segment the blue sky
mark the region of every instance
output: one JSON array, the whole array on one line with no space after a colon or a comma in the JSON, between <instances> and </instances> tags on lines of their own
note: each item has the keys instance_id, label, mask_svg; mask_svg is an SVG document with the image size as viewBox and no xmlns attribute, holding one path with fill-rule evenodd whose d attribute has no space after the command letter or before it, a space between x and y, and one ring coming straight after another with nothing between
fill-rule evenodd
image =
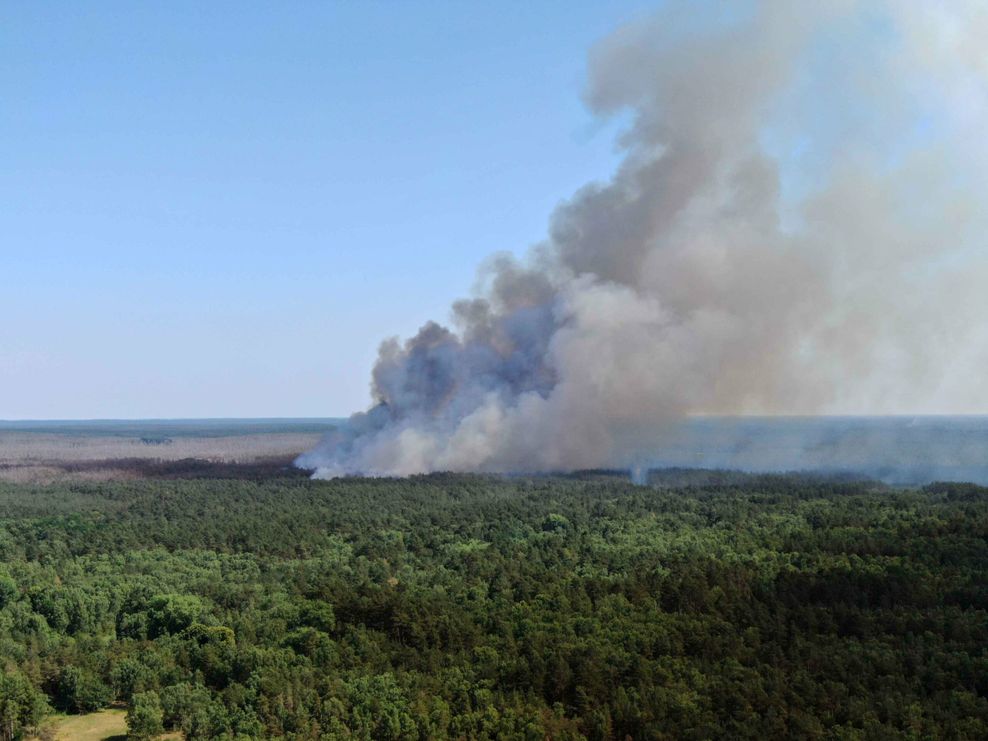
<instances>
[{"instance_id":1,"label":"blue sky","mask_svg":"<svg viewBox=\"0 0 988 741\"><path fill-rule=\"evenodd\" d=\"M543 236L551 208L588 180L606 178L616 163L615 124L595 122L580 103L587 49L616 25L645 15L653 3L623 2L457 3L368 2L280 3L4 3L0 8L0 413L0 419L343 415L367 405L370 366L383 337L410 334L429 318L446 319L450 300L469 293L478 263L495 250L521 251Z\"/></svg>"}]
</instances>

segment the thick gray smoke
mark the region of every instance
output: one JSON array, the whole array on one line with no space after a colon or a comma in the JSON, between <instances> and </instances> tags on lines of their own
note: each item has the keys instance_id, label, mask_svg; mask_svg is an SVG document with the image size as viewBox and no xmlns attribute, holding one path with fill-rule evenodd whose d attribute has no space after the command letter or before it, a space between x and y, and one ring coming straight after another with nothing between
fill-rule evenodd
<instances>
[{"instance_id":1,"label":"thick gray smoke","mask_svg":"<svg viewBox=\"0 0 988 741\"><path fill-rule=\"evenodd\" d=\"M591 51L586 102L599 116L629 114L631 123L619 143L625 158L609 183L586 185L552 214L548 238L522 259L499 254L484 267L479 294L453 305L452 329L430 322L408 341L385 341L372 376L375 404L298 461L324 477L353 473L402 475L433 470L526 471L625 466L650 460L675 431L677 421L696 414L957 413L988 411L988 231L986 221L988 92L988 10L983 2L765 0L752 5L675 2L658 17L617 30Z\"/></svg>"}]
</instances>

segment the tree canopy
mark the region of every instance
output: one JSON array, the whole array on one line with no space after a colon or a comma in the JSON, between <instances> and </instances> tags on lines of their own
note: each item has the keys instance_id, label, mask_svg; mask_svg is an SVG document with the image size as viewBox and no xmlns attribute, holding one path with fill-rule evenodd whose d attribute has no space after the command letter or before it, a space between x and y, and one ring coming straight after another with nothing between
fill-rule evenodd
<instances>
[{"instance_id":1,"label":"tree canopy","mask_svg":"<svg viewBox=\"0 0 988 741\"><path fill-rule=\"evenodd\" d=\"M602 473L587 476L510 478L443 475L397 479L315 481L293 478L163 480L30 486L0 483L0 739L19 739L52 708L79 713L125 701L133 738L150 738L162 729L181 730L188 739L445 739L713 739L717 738L980 739L988 736L988 489L946 484L908 491L859 482L783 476L686 477L642 488Z\"/></svg>"}]
</instances>

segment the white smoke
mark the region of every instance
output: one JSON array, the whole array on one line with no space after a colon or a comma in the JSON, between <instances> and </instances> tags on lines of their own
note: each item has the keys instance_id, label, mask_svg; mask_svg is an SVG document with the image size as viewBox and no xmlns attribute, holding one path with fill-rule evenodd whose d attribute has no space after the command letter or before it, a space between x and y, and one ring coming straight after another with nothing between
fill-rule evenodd
<instances>
[{"instance_id":1,"label":"white smoke","mask_svg":"<svg viewBox=\"0 0 988 741\"><path fill-rule=\"evenodd\" d=\"M701 20L703 5L682 1L652 19L620 29L597 45L590 57L586 104L602 117L630 110L632 123L620 141L625 158L609 183L586 185L552 215L549 236L522 261L497 255L484 267L479 295L453 305L453 330L429 322L413 339L384 342L373 375L374 405L298 460L322 477L346 474L401 475L430 471L526 471L623 466L649 458L676 421L692 414L949 413L988 411L988 289L988 155L988 56L984 52L988 15L984 2L766 0Z\"/></svg>"}]
</instances>

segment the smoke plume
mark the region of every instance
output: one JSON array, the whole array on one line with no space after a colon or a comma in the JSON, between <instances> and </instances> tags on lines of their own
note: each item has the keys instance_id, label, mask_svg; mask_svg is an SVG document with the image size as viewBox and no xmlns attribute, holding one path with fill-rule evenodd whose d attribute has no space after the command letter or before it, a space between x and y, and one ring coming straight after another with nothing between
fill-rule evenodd
<instances>
[{"instance_id":1,"label":"smoke plume","mask_svg":"<svg viewBox=\"0 0 988 741\"><path fill-rule=\"evenodd\" d=\"M716 4L672 2L659 16L618 29L591 50L585 103L600 117L623 115L630 121L618 143L624 158L609 182L585 185L551 215L548 237L522 258L497 254L482 268L479 292L453 305L451 327L429 322L412 339L384 341L372 376L374 404L298 461L324 477L347 474L402 475L428 471L527 471L626 466L650 460L680 421L691 415L957 413L988 410L988 310L987 147L988 92L988 7L980 0L941 2L918 0L785 0Z\"/></svg>"}]
</instances>

